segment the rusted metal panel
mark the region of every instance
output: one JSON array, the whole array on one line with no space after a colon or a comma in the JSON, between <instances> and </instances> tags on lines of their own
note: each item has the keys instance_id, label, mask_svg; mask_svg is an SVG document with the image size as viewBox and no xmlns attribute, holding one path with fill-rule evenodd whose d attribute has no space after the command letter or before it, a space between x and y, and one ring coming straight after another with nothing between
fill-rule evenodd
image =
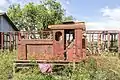
<instances>
[{"instance_id":1,"label":"rusted metal panel","mask_svg":"<svg viewBox=\"0 0 120 80\"><path fill-rule=\"evenodd\" d=\"M64 60L64 54L63 56L64 52L64 30L55 30L53 31L54 35L53 33L54 37L53 39L54 43L53 42L54 55L59 59L57 60L61 59L59 60ZM62 33L61 34L58 38L60 39L57 40L55 39L57 35L55 34L58 32ZM61 36L61 40L60 38Z\"/></svg>"},{"instance_id":2,"label":"rusted metal panel","mask_svg":"<svg viewBox=\"0 0 120 80\"><path fill-rule=\"evenodd\" d=\"M53 40L23 40L19 41L20 43L25 44L32 44L30 45L34 44L32 45L36 44L46 45L45 44L47 45L48 44L53 44Z\"/></svg>"},{"instance_id":3,"label":"rusted metal panel","mask_svg":"<svg viewBox=\"0 0 120 80\"><path fill-rule=\"evenodd\" d=\"M75 61L76 55L75 52L77 51L75 50L75 45L71 49L68 49L68 51L67 52L69 52L67 53L67 59L68 61ZM75 43L74 43L75 44Z\"/></svg>"},{"instance_id":4,"label":"rusted metal panel","mask_svg":"<svg viewBox=\"0 0 120 80\"><path fill-rule=\"evenodd\" d=\"M27 45L27 59L31 59L44 60L51 60L53 56L53 46L51 45Z\"/></svg>"},{"instance_id":5,"label":"rusted metal panel","mask_svg":"<svg viewBox=\"0 0 120 80\"><path fill-rule=\"evenodd\" d=\"M26 46L27 45L23 44L18 43L18 50L17 59L20 60L27 60L26 50Z\"/></svg>"},{"instance_id":6,"label":"rusted metal panel","mask_svg":"<svg viewBox=\"0 0 120 80\"><path fill-rule=\"evenodd\" d=\"M82 34L82 30L80 29L76 29L75 32L75 43L76 47L75 45L76 49L76 56L78 59L82 59L83 58L82 47L82 39L83 35Z\"/></svg>"},{"instance_id":7,"label":"rusted metal panel","mask_svg":"<svg viewBox=\"0 0 120 80\"><path fill-rule=\"evenodd\" d=\"M48 26L48 28L56 30L58 30L65 29L63 30L68 29L85 29L85 23L81 22L77 23L69 24L65 24L53 25Z\"/></svg>"},{"instance_id":8,"label":"rusted metal panel","mask_svg":"<svg viewBox=\"0 0 120 80\"><path fill-rule=\"evenodd\" d=\"M42 59L42 57L41 53L47 54L50 55L48 54L53 54L53 50L52 52L53 49L52 44L53 46L53 41L51 40L21 40L20 42L19 40L18 49L18 59L21 59L21 56L23 56L22 60L23 58L23 60L26 59L31 59L29 58L34 59ZM21 47L24 46L24 48ZM49 58L44 58L47 59ZM41 58L40 56L41 54Z\"/></svg>"}]
</instances>

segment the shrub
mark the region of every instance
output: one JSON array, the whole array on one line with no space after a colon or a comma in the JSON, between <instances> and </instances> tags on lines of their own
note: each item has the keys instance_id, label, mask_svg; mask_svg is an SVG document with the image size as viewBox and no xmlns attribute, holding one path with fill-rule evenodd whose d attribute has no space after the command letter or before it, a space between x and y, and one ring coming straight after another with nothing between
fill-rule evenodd
<instances>
[{"instance_id":1,"label":"shrub","mask_svg":"<svg viewBox=\"0 0 120 80\"><path fill-rule=\"evenodd\" d=\"M15 58L16 52L14 51L15 52L3 51L5 52L1 51L0 52L0 80L7 80L11 78L12 78L13 74L12 76L13 71L12 73L13 67L13 61Z\"/></svg>"}]
</instances>

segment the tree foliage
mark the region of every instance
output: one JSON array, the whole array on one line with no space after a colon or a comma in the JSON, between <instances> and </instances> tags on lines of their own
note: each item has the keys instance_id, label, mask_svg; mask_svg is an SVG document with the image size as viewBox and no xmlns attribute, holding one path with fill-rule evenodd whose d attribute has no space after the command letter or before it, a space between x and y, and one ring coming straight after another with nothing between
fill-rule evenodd
<instances>
[{"instance_id":1,"label":"tree foliage","mask_svg":"<svg viewBox=\"0 0 120 80\"><path fill-rule=\"evenodd\" d=\"M55 0L44 0L39 4L29 3L27 4L23 7L20 6L20 4L14 4L10 6L7 12L7 13L10 18L14 23L17 27L18 29L22 30L24 29L28 31L38 30L42 29L46 29L48 25L55 24L57 24L61 23L64 17L64 10L61 5L60 3Z\"/></svg>"},{"instance_id":2,"label":"tree foliage","mask_svg":"<svg viewBox=\"0 0 120 80\"><path fill-rule=\"evenodd\" d=\"M72 16L67 16L63 18L63 21L69 21L74 20L76 19Z\"/></svg>"}]
</instances>

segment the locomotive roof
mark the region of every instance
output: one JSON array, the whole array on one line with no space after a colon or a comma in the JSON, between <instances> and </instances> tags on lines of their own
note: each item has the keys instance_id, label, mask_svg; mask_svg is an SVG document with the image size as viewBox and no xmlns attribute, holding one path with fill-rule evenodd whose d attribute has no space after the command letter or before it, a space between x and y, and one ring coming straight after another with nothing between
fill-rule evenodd
<instances>
[{"instance_id":1,"label":"locomotive roof","mask_svg":"<svg viewBox=\"0 0 120 80\"><path fill-rule=\"evenodd\" d=\"M84 29L85 27L85 23L83 22L63 22L63 24L52 25L48 26L48 28L53 29L75 29L79 28Z\"/></svg>"}]
</instances>

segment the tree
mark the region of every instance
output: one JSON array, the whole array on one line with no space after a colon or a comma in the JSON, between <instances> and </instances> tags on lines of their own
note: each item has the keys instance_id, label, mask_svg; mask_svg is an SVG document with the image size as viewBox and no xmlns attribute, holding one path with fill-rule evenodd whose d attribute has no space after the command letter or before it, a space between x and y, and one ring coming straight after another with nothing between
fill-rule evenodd
<instances>
[{"instance_id":1,"label":"tree","mask_svg":"<svg viewBox=\"0 0 120 80\"><path fill-rule=\"evenodd\" d=\"M44 0L39 4L29 3L24 6L23 8L18 4L14 4L10 6L7 12L7 13L10 18L18 28L20 30L25 29L27 31L31 31L36 30L45 29L49 26L47 25L57 24L61 23L63 19L64 15L64 9L62 9L62 7L60 3L55 0Z\"/></svg>"},{"instance_id":2,"label":"tree","mask_svg":"<svg viewBox=\"0 0 120 80\"><path fill-rule=\"evenodd\" d=\"M63 21L71 21L76 19L72 16L67 16L63 18Z\"/></svg>"},{"instance_id":3,"label":"tree","mask_svg":"<svg viewBox=\"0 0 120 80\"><path fill-rule=\"evenodd\" d=\"M8 11L7 12L7 13L10 18L19 29L21 29L22 25L23 27L22 17L21 19L22 15L22 11L21 8L19 4L14 4L10 6Z\"/></svg>"},{"instance_id":4,"label":"tree","mask_svg":"<svg viewBox=\"0 0 120 80\"><path fill-rule=\"evenodd\" d=\"M55 1L56 0L45 0L43 3L48 10L49 16L50 14L50 20L52 21L49 21L51 25L52 24L56 24L61 23L62 19L62 18L64 15L64 9L62 9L62 7L60 3Z\"/></svg>"},{"instance_id":5,"label":"tree","mask_svg":"<svg viewBox=\"0 0 120 80\"><path fill-rule=\"evenodd\" d=\"M35 30L37 22L36 20L37 10L36 6L32 3L28 3L30 4L25 5L23 9L22 10L22 20L23 18L24 28L28 31L30 31Z\"/></svg>"}]
</instances>

